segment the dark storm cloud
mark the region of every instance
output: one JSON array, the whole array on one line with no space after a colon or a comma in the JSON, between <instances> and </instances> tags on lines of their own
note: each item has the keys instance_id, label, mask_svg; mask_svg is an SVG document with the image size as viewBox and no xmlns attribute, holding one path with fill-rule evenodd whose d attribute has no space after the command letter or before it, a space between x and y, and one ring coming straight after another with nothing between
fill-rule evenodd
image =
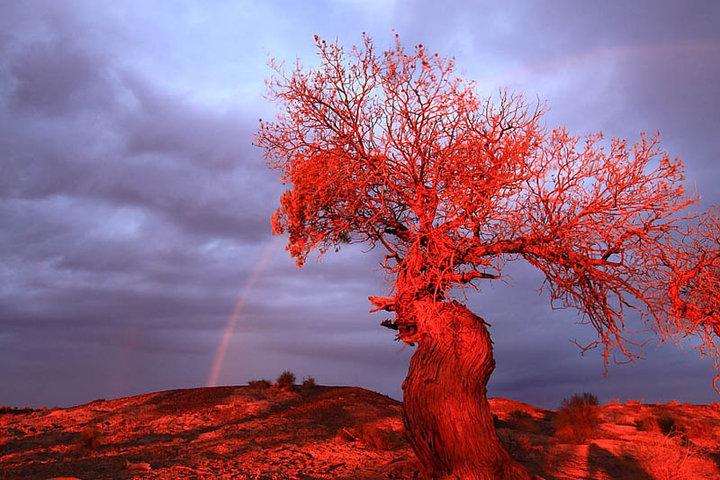
<instances>
[{"instance_id":1,"label":"dark storm cloud","mask_svg":"<svg viewBox=\"0 0 720 480\"><path fill-rule=\"evenodd\" d=\"M12 93L9 100L16 113L35 112L53 116L61 115L87 108L97 107L112 102L113 97L109 95L108 80L102 68L98 68L100 62L88 52L68 46L69 39L60 38L46 43L38 43L27 45L10 57L10 72L13 84Z\"/></svg>"},{"instance_id":2,"label":"dark storm cloud","mask_svg":"<svg viewBox=\"0 0 720 480\"><path fill-rule=\"evenodd\" d=\"M250 125L246 119L230 113L214 113L185 102L181 97L161 92L135 77L131 75L124 75L123 84L132 95L137 105L136 109L119 119L126 137L126 154L159 153L186 157L207 169L209 167L228 170L238 166L238 155L257 157L257 152L249 143L256 125ZM259 162L255 165L246 165L256 175L261 167L264 171L264 165Z\"/></svg>"}]
</instances>

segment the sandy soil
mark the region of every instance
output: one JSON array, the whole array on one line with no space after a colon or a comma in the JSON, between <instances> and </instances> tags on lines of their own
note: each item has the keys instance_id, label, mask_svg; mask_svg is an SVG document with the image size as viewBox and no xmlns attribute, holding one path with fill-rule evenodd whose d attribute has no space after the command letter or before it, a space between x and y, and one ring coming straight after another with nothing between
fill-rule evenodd
<instances>
[{"instance_id":1,"label":"sandy soil","mask_svg":"<svg viewBox=\"0 0 720 480\"><path fill-rule=\"evenodd\" d=\"M66 409L0 409L0 479L49 479L53 478L102 479L404 479L418 478L419 466L404 437L400 403L388 397L359 388L322 386L290 390L241 386L167 391L107 401L102 400ZM499 435L510 451L532 471L548 479L720 479L720 404L701 406L673 404L663 405L611 404L596 408L599 422L579 438L558 428L554 412L507 399L492 399L491 403Z\"/></svg>"}]
</instances>

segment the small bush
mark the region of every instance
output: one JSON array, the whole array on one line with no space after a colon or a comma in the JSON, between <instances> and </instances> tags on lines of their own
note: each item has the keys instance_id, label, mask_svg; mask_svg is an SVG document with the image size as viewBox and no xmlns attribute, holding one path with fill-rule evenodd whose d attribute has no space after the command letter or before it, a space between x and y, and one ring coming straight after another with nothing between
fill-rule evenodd
<instances>
[{"instance_id":1,"label":"small bush","mask_svg":"<svg viewBox=\"0 0 720 480\"><path fill-rule=\"evenodd\" d=\"M312 377L305 377L303 380L302 387L306 389L311 389L316 387L317 385L315 379Z\"/></svg>"},{"instance_id":2,"label":"small bush","mask_svg":"<svg viewBox=\"0 0 720 480\"><path fill-rule=\"evenodd\" d=\"M264 389L268 388L272 386L272 383L268 380L264 379L260 379L258 380L251 380L248 382L248 386L254 389Z\"/></svg>"},{"instance_id":3,"label":"small bush","mask_svg":"<svg viewBox=\"0 0 720 480\"><path fill-rule=\"evenodd\" d=\"M675 418L666 415L659 417L657 421L661 432L665 435L672 434L670 433L675 433L678 429Z\"/></svg>"},{"instance_id":4,"label":"small bush","mask_svg":"<svg viewBox=\"0 0 720 480\"><path fill-rule=\"evenodd\" d=\"M527 412L523 410L516 409L510 413L510 418L514 421L519 422L528 421L532 421L533 419L532 415Z\"/></svg>"},{"instance_id":5,"label":"small bush","mask_svg":"<svg viewBox=\"0 0 720 480\"><path fill-rule=\"evenodd\" d=\"M531 414L526 411L517 409L511 412L507 422L507 426L512 429L535 433L539 433L542 429L541 422L536 420Z\"/></svg>"},{"instance_id":6,"label":"small bush","mask_svg":"<svg viewBox=\"0 0 720 480\"><path fill-rule=\"evenodd\" d=\"M295 374L290 371L286 370L279 375L276 381L277 386L282 389L288 389L286 390L292 389L295 384L296 379Z\"/></svg>"},{"instance_id":7,"label":"small bush","mask_svg":"<svg viewBox=\"0 0 720 480\"><path fill-rule=\"evenodd\" d=\"M626 455L635 458L651 478L662 480L697 479L698 464L701 460L701 452L690 444L683 442L681 438L673 434L644 438L637 442L632 443L627 449Z\"/></svg>"},{"instance_id":8,"label":"small bush","mask_svg":"<svg viewBox=\"0 0 720 480\"><path fill-rule=\"evenodd\" d=\"M676 417L673 412L663 408L656 412L656 415L649 413L638 419L635 423L637 429L641 431L655 432L659 432L664 435L681 433L683 429L680 426Z\"/></svg>"},{"instance_id":9,"label":"small bush","mask_svg":"<svg viewBox=\"0 0 720 480\"><path fill-rule=\"evenodd\" d=\"M561 403L561 407L556 414L553 420L555 428L555 437L562 441L573 441L577 443L583 443L590 437L600 424L598 408L598 400L595 395L588 393L583 393L574 395L568 399L563 399Z\"/></svg>"},{"instance_id":10,"label":"small bush","mask_svg":"<svg viewBox=\"0 0 720 480\"><path fill-rule=\"evenodd\" d=\"M682 432L685 437L697 446L713 447L720 439L720 431L712 423L700 418L695 419L687 419L682 425Z\"/></svg>"},{"instance_id":11,"label":"small bush","mask_svg":"<svg viewBox=\"0 0 720 480\"><path fill-rule=\"evenodd\" d=\"M660 427L657 418L653 415L646 415L634 421L636 427L638 431L654 432L660 432Z\"/></svg>"},{"instance_id":12,"label":"small bush","mask_svg":"<svg viewBox=\"0 0 720 480\"><path fill-rule=\"evenodd\" d=\"M583 392L582 394L577 394L573 395L570 399L564 399L563 401L568 403L577 405L577 404L594 406L598 406L599 402L597 396L591 393L587 392Z\"/></svg>"}]
</instances>

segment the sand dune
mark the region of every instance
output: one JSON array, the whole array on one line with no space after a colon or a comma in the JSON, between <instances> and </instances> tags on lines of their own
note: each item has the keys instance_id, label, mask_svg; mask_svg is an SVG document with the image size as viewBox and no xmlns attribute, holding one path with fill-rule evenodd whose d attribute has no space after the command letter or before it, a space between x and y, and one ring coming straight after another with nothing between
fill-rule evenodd
<instances>
[{"instance_id":1,"label":"sand dune","mask_svg":"<svg viewBox=\"0 0 720 480\"><path fill-rule=\"evenodd\" d=\"M0 416L0 479L48 479L52 478L103 479L410 479L419 477L419 466L403 435L400 403L388 397L360 388L319 386L289 390L240 386L166 391L60 409L16 410L6 408ZM634 402L596 407L596 422L589 430L576 432L558 422L556 413L508 399L491 399L498 434L512 454L534 472L548 479L685 479L720 478L720 405L700 406L675 404L644 405Z\"/></svg>"}]
</instances>

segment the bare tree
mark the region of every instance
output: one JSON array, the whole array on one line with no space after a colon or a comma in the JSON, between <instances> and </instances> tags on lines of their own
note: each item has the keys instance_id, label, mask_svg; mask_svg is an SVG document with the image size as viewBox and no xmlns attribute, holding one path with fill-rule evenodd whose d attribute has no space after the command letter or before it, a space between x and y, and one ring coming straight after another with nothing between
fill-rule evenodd
<instances>
[{"instance_id":1,"label":"bare tree","mask_svg":"<svg viewBox=\"0 0 720 480\"><path fill-rule=\"evenodd\" d=\"M507 261L522 259L543 272L553 302L576 308L597 331L607 362L612 349L634 358L624 336L624 313L631 308L667 336L687 326L687 314L674 328L669 318L684 307L676 301L671 307L667 293L677 242L689 200L682 189L683 165L660 150L657 136L642 136L633 146L620 139L604 140L601 133L579 138L560 128L548 130L541 125L542 107L528 105L522 96L502 92L496 100L479 98L474 84L456 75L453 60L429 53L421 44L407 52L397 39L392 49L377 54L370 37L349 51L315 37L321 65L306 70L299 63L289 70L274 61L275 74L268 82L270 96L282 109L272 122L261 121L256 141L288 187L272 220L275 234L289 234L287 249L301 267L310 251L324 252L349 243L363 243L386 250L384 267L394 284L389 296L369 297L374 309L394 312L394 319L384 322L404 343L417 344L404 385L404 419L412 445L430 478L493 479L526 479L532 476L505 451L496 436L486 396L486 385L494 367L491 341L485 322L452 297L453 289L499 278Z\"/></svg>"}]
</instances>

